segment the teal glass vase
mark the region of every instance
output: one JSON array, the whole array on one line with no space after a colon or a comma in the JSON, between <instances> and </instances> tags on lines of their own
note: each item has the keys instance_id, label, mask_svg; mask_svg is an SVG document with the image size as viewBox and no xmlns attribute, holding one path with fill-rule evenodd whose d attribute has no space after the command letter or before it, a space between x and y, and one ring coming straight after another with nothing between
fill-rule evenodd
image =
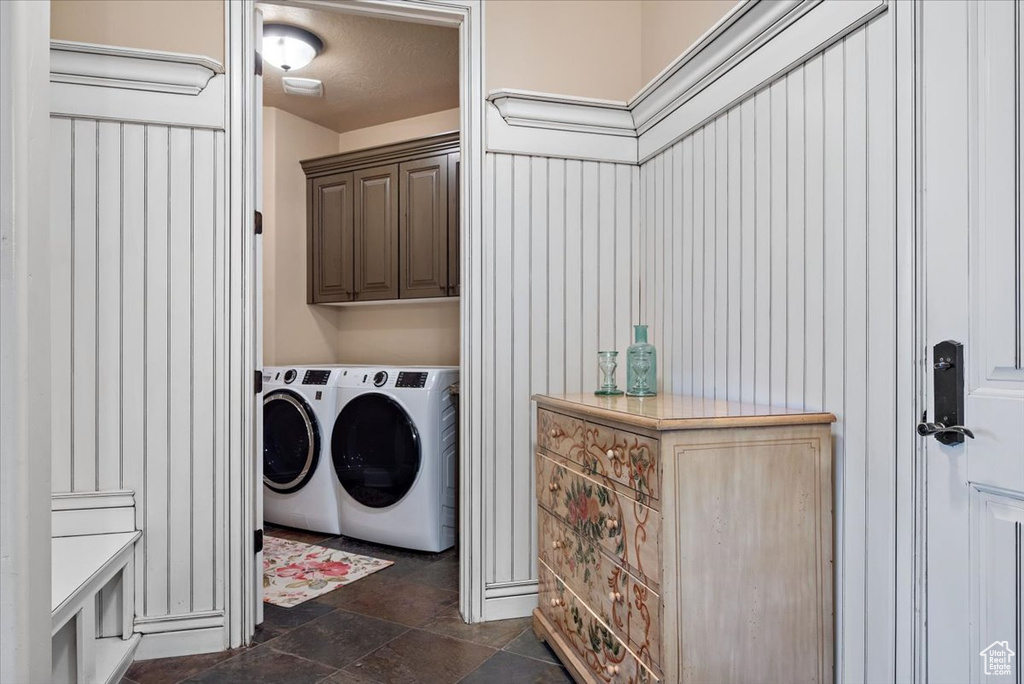
<instances>
[{"instance_id":1,"label":"teal glass vase","mask_svg":"<svg viewBox=\"0 0 1024 684\"><path fill-rule=\"evenodd\" d=\"M647 341L647 325L634 325L634 343L627 349L627 385L626 392L628 396L642 397L655 396L657 392L656 348Z\"/></svg>"}]
</instances>

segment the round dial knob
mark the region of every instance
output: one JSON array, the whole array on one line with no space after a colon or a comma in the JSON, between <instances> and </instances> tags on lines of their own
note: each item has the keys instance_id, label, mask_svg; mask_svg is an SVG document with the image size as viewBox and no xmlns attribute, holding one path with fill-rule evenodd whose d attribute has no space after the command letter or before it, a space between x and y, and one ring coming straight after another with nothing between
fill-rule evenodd
<instances>
[{"instance_id":1,"label":"round dial knob","mask_svg":"<svg viewBox=\"0 0 1024 684\"><path fill-rule=\"evenodd\" d=\"M384 371L379 371L374 375L373 382L376 387L380 387L384 385L388 378L388 374Z\"/></svg>"},{"instance_id":2,"label":"round dial knob","mask_svg":"<svg viewBox=\"0 0 1024 684\"><path fill-rule=\"evenodd\" d=\"M296 379L297 375L297 371L293 369L290 369L285 372L284 376L284 380L285 384L290 384Z\"/></svg>"}]
</instances>

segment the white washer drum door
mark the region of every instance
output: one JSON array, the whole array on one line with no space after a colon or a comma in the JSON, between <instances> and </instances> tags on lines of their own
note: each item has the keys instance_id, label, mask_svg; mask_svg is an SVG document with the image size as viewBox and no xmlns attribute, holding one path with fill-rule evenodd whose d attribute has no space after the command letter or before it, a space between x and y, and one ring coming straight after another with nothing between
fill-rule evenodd
<instances>
[{"instance_id":1,"label":"white washer drum door","mask_svg":"<svg viewBox=\"0 0 1024 684\"><path fill-rule=\"evenodd\" d=\"M321 445L319 425L311 407L301 396L288 390L276 390L266 395L263 408L264 444L264 484L275 492L285 494L297 491L306 484L315 472L320 457Z\"/></svg>"},{"instance_id":2,"label":"white washer drum door","mask_svg":"<svg viewBox=\"0 0 1024 684\"><path fill-rule=\"evenodd\" d=\"M404 498L413 486L421 465L421 446L418 430L406 411L394 400L383 394L371 393L358 396L346 404L336 420L332 436L332 457L338 479L349 496L359 503L370 508L383 508L396 504Z\"/></svg>"}]
</instances>

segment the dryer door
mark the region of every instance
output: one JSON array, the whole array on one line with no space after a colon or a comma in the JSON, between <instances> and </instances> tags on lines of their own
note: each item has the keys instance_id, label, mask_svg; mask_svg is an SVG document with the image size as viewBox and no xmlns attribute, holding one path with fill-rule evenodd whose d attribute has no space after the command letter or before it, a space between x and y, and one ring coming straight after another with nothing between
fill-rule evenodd
<instances>
[{"instance_id":1,"label":"dryer door","mask_svg":"<svg viewBox=\"0 0 1024 684\"><path fill-rule=\"evenodd\" d=\"M359 396L347 403L337 418L332 435L332 456L337 476L346 492L359 503L370 508L384 508L399 502L409 491L415 482L421 461L421 446L417 429L407 412L394 400L382 394L371 393Z\"/></svg>"},{"instance_id":2,"label":"dryer door","mask_svg":"<svg viewBox=\"0 0 1024 684\"><path fill-rule=\"evenodd\" d=\"M264 397L263 418L264 444L264 484L275 492L288 493L301 489L314 474L320 455L321 447L319 426L312 408L301 396L291 391L281 389L269 393Z\"/></svg>"}]
</instances>

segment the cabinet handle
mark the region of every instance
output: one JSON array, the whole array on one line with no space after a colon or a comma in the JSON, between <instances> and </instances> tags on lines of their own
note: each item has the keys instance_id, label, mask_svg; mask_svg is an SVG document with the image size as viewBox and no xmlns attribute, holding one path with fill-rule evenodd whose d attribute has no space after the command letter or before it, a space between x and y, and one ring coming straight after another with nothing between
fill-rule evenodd
<instances>
[{"instance_id":1,"label":"cabinet handle","mask_svg":"<svg viewBox=\"0 0 1024 684\"><path fill-rule=\"evenodd\" d=\"M553 483L549 483L548 488L550 492L555 492L559 490L561 486L557 483L551 482Z\"/></svg>"},{"instance_id":2,"label":"cabinet handle","mask_svg":"<svg viewBox=\"0 0 1024 684\"><path fill-rule=\"evenodd\" d=\"M617 461L621 460L621 451L617 449L610 449L605 453L609 459L613 461Z\"/></svg>"},{"instance_id":3,"label":"cabinet handle","mask_svg":"<svg viewBox=\"0 0 1024 684\"><path fill-rule=\"evenodd\" d=\"M615 665L609 665L605 667L608 675L613 676L618 674L620 670L619 666Z\"/></svg>"},{"instance_id":4,"label":"cabinet handle","mask_svg":"<svg viewBox=\"0 0 1024 684\"><path fill-rule=\"evenodd\" d=\"M563 546L563 542L559 540L556 540L552 541L552 548L556 550L562 548Z\"/></svg>"},{"instance_id":5,"label":"cabinet handle","mask_svg":"<svg viewBox=\"0 0 1024 684\"><path fill-rule=\"evenodd\" d=\"M548 432L549 437L552 439L556 439L560 434L559 430L556 428L551 428Z\"/></svg>"},{"instance_id":6,"label":"cabinet handle","mask_svg":"<svg viewBox=\"0 0 1024 684\"><path fill-rule=\"evenodd\" d=\"M565 601L560 598L551 598L551 607L561 607L565 605Z\"/></svg>"},{"instance_id":7,"label":"cabinet handle","mask_svg":"<svg viewBox=\"0 0 1024 684\"><path fill-rule=\"evenodd\" d=\"M622 599L621 593L617 591L611 591L608 596L610 601L614 603L619 603Z\"/></svg>"},{"instance_id":8,"label":"cabinet handle","mask_svg":"<svg viewBox=\"0 0 1024 684\"><path fill-rule=\"evenodd\" d=\"M619 520L612 518L606 520L606 525L609 530L616 530L619 526Z\"/></svg>"}]
</instances>

